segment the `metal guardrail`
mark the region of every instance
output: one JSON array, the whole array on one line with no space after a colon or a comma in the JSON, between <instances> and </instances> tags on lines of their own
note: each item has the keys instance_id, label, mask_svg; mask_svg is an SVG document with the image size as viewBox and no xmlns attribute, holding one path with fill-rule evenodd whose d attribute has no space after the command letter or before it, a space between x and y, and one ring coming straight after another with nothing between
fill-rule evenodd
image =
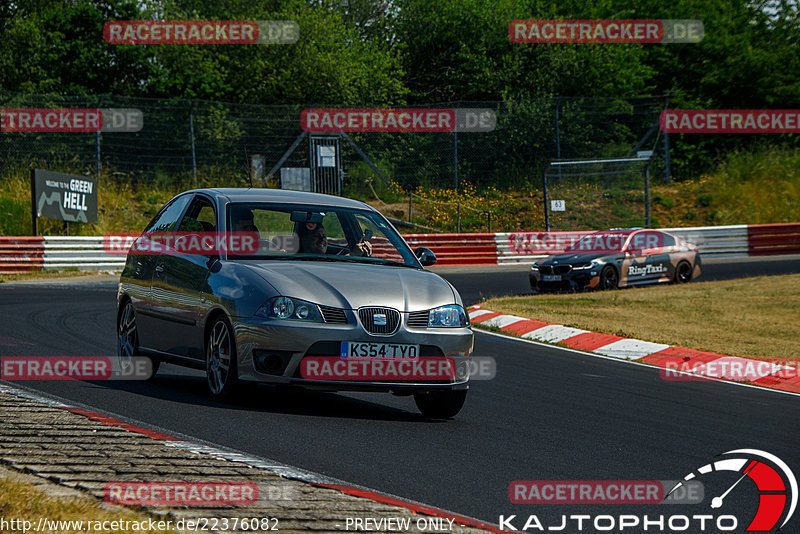
<instances>
[{"instance_id":1,"label":"metal guardrail","mask_svg":"<svg viewBox=\"0 0 800 534\"><path fill-rule=\"evenodd\" d=\"M105 250L103 237L66 237L62 236L24 237L0 237L0 274L42 270L74 268L85 270L121 270L125 262L124 256L109 253ZM552 249L537 248L526 245L525 239L534 236L543 236L545 232L512 232L505 233L443 234L413 234L404 236L411 247L424 246L434 251L441 265L456 264L494 264L527 263L557 252ZM715 226L662 229L696 245L705 257L741 257L800 253L800 223L785 224ZM541 241L528 239L534 243Z\"/></svg>"}]
</instances>

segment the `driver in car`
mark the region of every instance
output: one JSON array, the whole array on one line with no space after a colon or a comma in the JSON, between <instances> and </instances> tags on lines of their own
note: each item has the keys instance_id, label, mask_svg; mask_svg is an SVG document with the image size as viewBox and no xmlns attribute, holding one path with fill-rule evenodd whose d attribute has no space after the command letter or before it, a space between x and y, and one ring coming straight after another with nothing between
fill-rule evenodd
<instances>
[{"instance_id":1,"label":"driver in car","mask_svg":"<svg viewBox=\"0 0 800 534\"><path fill-rule=\"evenodd\" d=\"M259 232L258 228L254 225L254 213L249 209L243 209L236 212L232 215L234 231L241 232Z\"/></svg>"},{"instance_id":2,"label":"driver in car","mask_svg":"<svg viewBox=\"0 0 800 534\"><path fill-rule=\"evenodd\" d=\"M299 229L300 245L300 252L316 254L326 254L328 247L327 235L322 224L313 222L307 222L300 225ZM349 252L344 253L348 255L366 257L372 255L372 247L370 242L362 240L349 248Z\"/></svg>"}]
</instances>

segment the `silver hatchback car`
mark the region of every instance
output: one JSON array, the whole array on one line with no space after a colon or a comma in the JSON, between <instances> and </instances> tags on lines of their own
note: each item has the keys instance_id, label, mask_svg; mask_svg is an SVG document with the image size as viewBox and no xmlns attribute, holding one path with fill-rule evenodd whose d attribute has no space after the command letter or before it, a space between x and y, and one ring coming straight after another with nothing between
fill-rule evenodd
<instances>
[{"instance_id":1,"label":"silver hatchback car","mask_svg":"<svg viewBox=\"0 0 800 534\"><path fill-rule=\"evenodd\" d=\"M425 417L449 418L461 411L469 385L468 365L461 365L473 349L473 333L459 294L448 281L423 268L436 262L433 252L422 247L413 251L383 215L364 203L325 195L277 190L225 188L187 191L174 197L158 213L130 249L119 283L117 323L118 351L123 364L138 356L151 359L154 373L163 361L205 370L211 395L221 399L241 390L242 383L269 383L335 391L380 391L412 396Z\"/></svg>"}]
</instances>

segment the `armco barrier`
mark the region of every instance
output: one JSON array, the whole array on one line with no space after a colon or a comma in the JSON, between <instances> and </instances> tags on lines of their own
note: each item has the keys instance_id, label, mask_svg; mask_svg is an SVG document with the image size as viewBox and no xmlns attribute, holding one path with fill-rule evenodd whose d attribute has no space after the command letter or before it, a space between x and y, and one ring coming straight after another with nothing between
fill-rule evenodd
<instances>
[{"instance_id":1,"label":"armco barrier","mask_svg":"<svg viewBox=\"0 0 800 534\"><path fill-rule=\"evenodd\" d=\"M748 229L748 225L731 225L733 226L669 228L662 229L684 240L697 245L701 254L707 257L720 256L731 257L748 256ZM557 250L551 246L543 247L539 244L547 241L548 236L560 235L573 237L588 234L592 232L514 232L496 234L498 264L531 262L549 255L563 252L563 249ZM568 242L565 238L564 243Z\"/></svg>"},{"instance_id":2,"label":"armco barrier","mask_svg":"<svg viewBox=\"0 0 800 534\"><path fill-rule=\"evenodd\" d=\"M764 255L787 254L791 254L800 253L800 224L790 223L786 224L753 225L748 227L748 254L756 256Z\"/></svg>"},{"instance_id":3,"label":"armco barrier","mask_svg":"<svg viewBox=\"0 0 800 534\"><path fill-rule=\"evenodd\" d=\"M106 253L103 244L103 237L73 237L47 236L43 237L0 237L0 274L34 270L76 268L90 270L119 270L124 266L125 257ZM464 265L528 263L556 252L552 247L540 247L545 232L512 232L505 233L443 234L413 234L403 236L412 248L423 246L431 249L437 255L438 265ZM701 253L707 257L741 257L800 253L800 224L743 225L676 228L662 229L698 246ZM571 232L573 236L581 233Z\"/></svg>"},{"instance_id":4,"label":"armco barrier","mask_svg":"<svg viewBox=\"0 0 800 534\"><path fill-rule=\"evenodd\" d=\"M10 274L29 271L36 271L41 270L44 262L44 238L40 237L0 237L0 274Z\"/></svg>"},{"instance_id":5,"label":"armco barrier","mask_svg":"<svg viewBox=\"0 0 800 534\"><path fill-rule=\"evenodd\" d=\"M82 236L71 237L65 236L45 236L44 241L44 269L60 269L72 267L89 270L121 270L125 263L125 256L116 254L109 254L104 250L104 237Z\"/></svg>"},{"instance_id":6,"label":"armco barrier","mask_svg":"<svg viewBox=\"0 0 800 534\"><path fill-rule=\"evenodd\" d=\"M498 256L496 239L497 233L475 233L473 234L419 234L405 235L404 237L411 248L424 247L431 249L437 257L437 264L447 265L462 264L466 265L489 264L497 264Z\"/></svg>"}]
</instances>

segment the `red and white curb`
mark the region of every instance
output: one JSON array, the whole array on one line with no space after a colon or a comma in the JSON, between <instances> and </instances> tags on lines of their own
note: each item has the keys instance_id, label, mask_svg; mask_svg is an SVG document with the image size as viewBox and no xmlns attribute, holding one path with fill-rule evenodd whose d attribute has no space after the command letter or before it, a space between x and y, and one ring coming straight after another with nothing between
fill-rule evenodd
<instances>
[{"instance_id":1,"label":"red and white curb","mask_svg":"<svg viewBox=\"0 0 800 534\"><path fill-rule=\"evenodd\" d=\"M282 477L307 483L314 486L339 491L345 494L407 509L413 513L452 520L459 526L479 529L497 534L505 533L498 526L474 518L360 486L349 484L337 479L263 458L183 439L152 429L130 423L109 415L94 411L69 405L39 393L0 382L0 392L23 398L55 408L63 409L107 425L144 435L152 439L160 441L166 446L240 463L254 468L268 470Z\"/></svg>"},{"instance_id":2,"label":"red and white curb","mask_svg":"<svg viewBox=\"0 0 800 534\"><path fill-rule=\"evenodd\" d=\"M735 382L746 382L753 385L794 393L800 393L800 378L797 367L792 368L758 360L735 357L664 344L626 338L614 335L597 333L556 324L552 324L512 315L501 314L476 306L468 308L471 323L497 328L507 333L529 340L546 343L558 344L569 348L622 360L635 361L673 370L676 362L680 362L678 369L693 369L692 375L702 378ZM681 374L690 375L675 370L676 375Z\"/></svg>"}]
</instances>

